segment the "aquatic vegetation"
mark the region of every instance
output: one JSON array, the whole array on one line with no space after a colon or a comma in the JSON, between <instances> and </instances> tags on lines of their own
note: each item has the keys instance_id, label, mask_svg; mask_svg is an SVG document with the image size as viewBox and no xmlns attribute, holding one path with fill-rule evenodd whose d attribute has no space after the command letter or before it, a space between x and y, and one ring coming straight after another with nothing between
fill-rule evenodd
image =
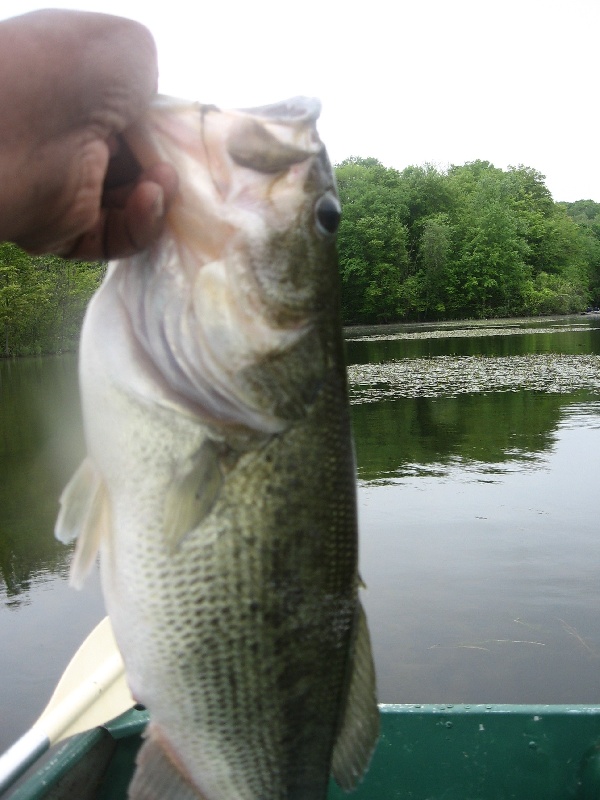
<instances>
[{"instance_id":1,"label":"aquatic vegetation","mask_svg":"<svg viewBox=\"0 0 600 800\"><path fill-rule=\"evenodd\" d=\"M383 363L353 365L348 368L351 402L356 404L403 397L422 397L453 396L466 393L519 391L524 389L550 393L569 393L583 389L600 392L600 354L573 355L548 353L497 357L475 356L441 356L395 360Z\"/></svg>"},{"instance_id":2,"label":"aquatic vegetation","mask_svg":"<svg viewBox=\"0 0 600 800\"><path fill-rule=\"evenodd\" d=\"M504 325L500 326L475 324L467 326L463 324L459 327L450 328L437 325L435 329L428 328L416 331L402 330L396 331L392 330L379 334L367 333L355 336L347 335L352 332L347 330L346 341L385 341L408 340L442 339L453 338L503 336L558 333L588 331L590 327L586 324L576 324L556 326L526 327L515 327Z\"/></svg>"}]
</instances>

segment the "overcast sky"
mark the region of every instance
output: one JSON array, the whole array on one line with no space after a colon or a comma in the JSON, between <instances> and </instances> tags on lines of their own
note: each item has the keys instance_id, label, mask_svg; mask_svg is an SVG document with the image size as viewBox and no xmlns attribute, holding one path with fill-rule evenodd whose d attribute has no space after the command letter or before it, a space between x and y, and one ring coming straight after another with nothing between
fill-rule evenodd
<instances>
[{"instance_id":1,"label":"overcast sky","mask_svg":"<svg viewBox=\"0 0 600 800\"><path fill-rule=\"evenodd\" d=\"M376 157L386 165L401 169L410 164L434 163L441 167L484 158L499 167L521 164L540 170L555 200L600 199L599 78L600 0L368 0L359 4L338 0L153 0L86 0L40 3L23 0L0 0L0 19L49 5L114 13L140 20L151 29L158 44L161 92L224 106L252 106L300 94L317 95L323 102L320 133L335 163L350 155Z\"/></svg>"}]
</instances>

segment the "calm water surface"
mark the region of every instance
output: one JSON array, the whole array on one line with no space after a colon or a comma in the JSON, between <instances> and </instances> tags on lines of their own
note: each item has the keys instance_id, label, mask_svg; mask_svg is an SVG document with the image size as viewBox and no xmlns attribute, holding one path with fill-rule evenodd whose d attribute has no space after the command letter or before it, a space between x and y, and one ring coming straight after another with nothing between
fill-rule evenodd
<instances>
[{"instance_id":1,"label":"calm water surface","mask_svg":"<svg viewBox=\"0 0 600 800\"><path fill-rule=\"evenodd\" d=\"M600 500L600 319L582 318L468 325L404 326L350 331L348 352L359 474L362 574L383 702L457 702L600 703L600 541L596 523ZM68 588L69 549L55 542L52 533L59 493L81 458L83 449L74 357L0 362L0 729L0 751L32 724L77 645L104 613L96 572L81 593Z\"/></svg>"},{"instance_id":2,"label":"calm water surface","mask_svg":"<svg viewBox=\"0 0 600 800\"><path fill-rule=\"evenodd\" d=\"M80 643L104 614L97 572L81 593L68 587L68 572L71 549L55 541L53 535L59 494L83 455L83 440L77 390L76 359L72 355L58 358L26 359L10 362L0 360L0 749L4 749L34 721L46 703L64 668Z\"/></svg>"}]
</instances>

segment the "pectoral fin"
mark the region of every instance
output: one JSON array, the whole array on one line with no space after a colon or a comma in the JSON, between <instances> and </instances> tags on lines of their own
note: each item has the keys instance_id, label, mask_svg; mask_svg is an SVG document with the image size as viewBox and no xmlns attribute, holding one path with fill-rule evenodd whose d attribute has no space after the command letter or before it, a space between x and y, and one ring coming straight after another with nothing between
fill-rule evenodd
<instances>
[{"instance_id":1,"label":"pectoral fin","mask_svg":"<svg viewBox=\"0 0 600 800\"><path fill-rule=\"evenodd\" d=\"M174 478L165 502L165 534L167 541L174 550L182 541L210 512L220 492L224 480L218 446L209 440L206 440L194 458L180 468Z\"/></svg>"},{"instance_id":2,"label":"pectoral fin","mask_svg":"<svg viewBox=\"0 0 600 800\"><path fill-rule=\"evenodd\" d=\"M90 459L86 457L61 494L59 515L55 527L55 537L66 544L78 539L70 571L70 584L76 588L80 588L93 565L103 536L107 534L109 529L109 518L108 496L103 481Z\"/></svg>"},{"instance_id":3,"label":"pectoral fin","mask_svg":"<svg viewBox=\"0 0 600 800\"><path fill-rule=\"evenodd\" d=\"M339 786L346 791L354 790L367 769L379 735L379 711L377 706L375 673L366 618L362 605L359 603L353 665L347 702L340 731L334 749L332 763L332 774Z\"/></svg>"}]
</instances>

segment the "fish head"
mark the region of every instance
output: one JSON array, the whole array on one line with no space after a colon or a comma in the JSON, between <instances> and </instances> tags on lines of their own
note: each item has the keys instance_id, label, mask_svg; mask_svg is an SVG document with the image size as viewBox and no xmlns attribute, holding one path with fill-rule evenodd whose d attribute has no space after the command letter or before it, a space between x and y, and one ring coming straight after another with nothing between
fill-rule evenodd
<instances>
[{"instance_id":1,"label":"fish head","mask_svg":"<svg viewBox=\"0 0 600 800\"><path fill-rule=\"evenodd\" d=\"M231 170L228 201L240 216L245 216L246 226L240 221L246 242L248 261L267 315L285 325L327 308L330 302L335 270L324 270L323 265L335 263L335 236L341 211L327 154L317 134L316 123L321 107L317 100L296 97L290 101L250 111L234 119L225 142L225 149L236 169Z\"/></svg>"},{"instance_id":2,"label":"fish head","mask_svg":"<svg viewBox=\"0 0 600 800\"><path fill-rule=\"evenodd\" d=\"M168 98L157 102L140 127L129 134L129 145L144 168L165 160L176 166L180 180L179 196L169 213L166 232L157 244L121 271L120 294L130 312L132 328L144 351L172 390L193 404L203 418L264 433L276 433L305 414L320 388L329 358L326 329L339 322L338 271L334 240L341 213L330 162L315 127L321 109L318 100L301 97L260 108L230 111Z\"/></svg>"}]
</instances>

